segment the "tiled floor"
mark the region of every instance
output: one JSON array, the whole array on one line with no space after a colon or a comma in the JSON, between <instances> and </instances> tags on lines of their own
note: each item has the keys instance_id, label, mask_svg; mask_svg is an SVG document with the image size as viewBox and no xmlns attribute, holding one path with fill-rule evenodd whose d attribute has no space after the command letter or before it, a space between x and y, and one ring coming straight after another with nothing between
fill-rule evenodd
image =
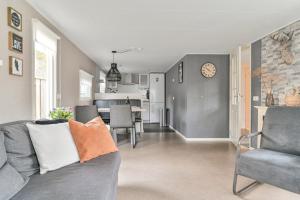
<instances>
[{"instance_id":1,"label":"tiled floor","mask_svg":"<svg viewBox=\"0 0 300 200\"><path fill-rule=\"evenodd\" d=\"M260 185L238 197L232 194L232 181L234 166L235 147L229 143L204 143L199 142L187 143L173 132L167 129L161 129L154 126L145 126L145 131L156 131L144 133L141 137L136 149L131 149L128 143L124 144L119 147L122 155L122 162L119 177L118 200L226 200L244 199L247 200L300 200L300 195L296 194L265 184ZM244 185L250 180L242 179L239 184Z\"/></svg>"}]
</instances>

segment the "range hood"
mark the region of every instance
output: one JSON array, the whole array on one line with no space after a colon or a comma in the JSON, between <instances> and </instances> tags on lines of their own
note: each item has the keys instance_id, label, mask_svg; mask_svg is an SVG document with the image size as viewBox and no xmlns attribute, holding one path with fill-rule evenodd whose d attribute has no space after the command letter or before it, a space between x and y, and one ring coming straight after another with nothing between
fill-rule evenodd
<instances>
[{"instance_id":1,"label":"range hood","mask_svg":"<svg viewBox=\"0 0 300 200\"><path fill-rule=\"evenodd\" d=\"M138 84L138 74L127 73L123 73L125 74L122 74L122 78L120 83L118 84L125 85L131 85Z\"/></svg>"}]
</instances>

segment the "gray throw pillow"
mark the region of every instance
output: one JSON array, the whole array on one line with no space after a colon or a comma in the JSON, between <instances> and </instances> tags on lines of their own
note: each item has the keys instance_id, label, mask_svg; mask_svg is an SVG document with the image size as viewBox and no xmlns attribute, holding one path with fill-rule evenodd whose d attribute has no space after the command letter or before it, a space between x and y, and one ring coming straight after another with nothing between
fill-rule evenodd
<instances>
[{"instance_id":1,"label":"gray throw pillow","mask_svg":"<svg viewBox=\"0 0 300 200\"><path fill-rule=\"evenodd\" d=\"M0 129L4 134L5 138L4 142L6 150L8 162L20 173L26 176L30 176L35 173L39 171L39 166L37 158L30 138L28 128L27 130L26 124L30 121L21 121L19 122L15 122L1 125Z\"/></svg>"},{"instance_id":2,"label":"gray throw pillow","mask_svg":"<svg viewBox=\"0 0 300 200\"><path fill-rule=\"evenodd\" d=\"M18 171L11 166L7 161L7 157L5 148L4 143L4 136L2 132L0 132L0 199L3 200L7 200L14 196L17 193L26 185L29 179L29 178L18 173Z\"/></svg>"}]
</instances>

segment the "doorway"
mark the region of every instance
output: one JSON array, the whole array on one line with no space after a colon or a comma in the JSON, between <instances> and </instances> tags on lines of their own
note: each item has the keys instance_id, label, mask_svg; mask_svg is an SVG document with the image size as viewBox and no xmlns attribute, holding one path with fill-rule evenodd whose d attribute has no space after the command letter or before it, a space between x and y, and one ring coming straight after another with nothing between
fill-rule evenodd
<instances>
[{"instance_id":1,"label":"doorway","mask_svg":"<svg viewBox=\"0 0 300 200\"><path fill-rule=\"evenodd\" d=\"M230 125L229 123L230 131L230 137L233 143L237 145L240 136L251 132L251 70L251 45L244 45L239 47L232 51L230 55Z\"/></svg>"}]
</instances>

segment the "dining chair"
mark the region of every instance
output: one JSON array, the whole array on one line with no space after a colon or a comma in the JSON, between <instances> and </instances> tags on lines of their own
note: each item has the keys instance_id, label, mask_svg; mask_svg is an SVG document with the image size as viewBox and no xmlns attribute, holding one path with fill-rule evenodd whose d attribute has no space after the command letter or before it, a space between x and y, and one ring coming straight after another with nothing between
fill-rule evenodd
<instances>
[{"instance_id":1,"label":"dining chair","mask_svg":"<svg viewBox=\"0 0 300 200\"><path fill-rule=\"evenodd\" d=\"M96 105L85 105L83 106L76 106L75 108L75 112L76 120L80 122L85 123L89 121L98 116L99 116Z\"/></svg>"},{"instance_id":2,"label":"dining chair","mask_svg":"<svg viewBox=\"0 0 300 200\"><path fill-rule=\"evenodd\" d=\"M136 145L136 133L134 120L132 118L132 113L131 106L129 105L111 105L110 110L110 126L114 140L116 143L117 145L117 134L116 129L126 128L126 130L128 129L132 130L130 131L131 139L131 144L134 149Z\"/></svg>"},{"instance_id":3,"label":"dining chair","mask_svg":"<svg viewBox=\"0 0 300 200\"><path fill-rule=\"evenodd\" d=\"M143 122L141 117L137 115L136 114L138 113L133 113L133 120L135 124L136 127L138 123L139 124L139 128L140 132L138 132L138 135L141 136L142 132L142 122Z\"/></svg>"}]
</instances>

